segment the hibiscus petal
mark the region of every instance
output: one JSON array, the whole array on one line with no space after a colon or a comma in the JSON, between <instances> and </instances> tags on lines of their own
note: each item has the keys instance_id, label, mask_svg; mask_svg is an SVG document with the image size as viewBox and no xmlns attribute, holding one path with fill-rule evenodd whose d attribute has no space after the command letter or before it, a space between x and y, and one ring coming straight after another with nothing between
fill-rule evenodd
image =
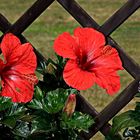
<instances>
[{"instance_id":1,"label":"hibiscus petal","mask_svg":"<svg viewBox=\"0 0 140 140\"><path fill-rule=\"evenodd\" d=\"M97 70L95 74L96 75L96 79L95 82L101 87L105 89L106 89L107 93L111 95L115 94L120 88L120 77L115 73L117 72L110 69L103 69L101 68Z\"/></svg>"},{"instance_id":2,"label":"hibiscus petal","mask_svg":"<svg viewBox=\"0 0 140 140\"><path fill-rule=\"evenodd\" d=\"M21 45L20 41L16 36L11 33L7 33L3 38L1 44L0 48L1 48L3 55L6 61L11 61L11 58L12 54L19 45ZM16 54L16 56L20 55L20 52ZM13 61L13 58L12 59Z\"/></svg>"},{"instance_id":3,"label":"hibiscus petal","mask_svg":"<svg viewBox=\"0 0 140 140\"><path fill-rule=\"evenodd\" d=\"M95 56L98 51L99 48L105 45L105 38L103 34L92 28L87 28L89 27L83 28L79 27L75 29L74 32L74 36L78 38L77 40L78 42L76 43L80 45L79 46L82 50L83 48L83 51L87 52L87 55L90 55L88 56L89 58L91 54L92 55L94 55Z\"/></svg>"},{"instance_id":4,"label":"hibiscus petal","mask_svg":"<svg viewBox=\"0 0 140 140\"><path fill-rule=\"evenodd\" d=\"M56 39L54 43L54 49L57 54L65 58L69 58L74 59L76 58L75 51L74 51L77 46L77 45L74 39L69 33L65 32L63 34L59 35Z\"/></svg>"},{"instance_id":5,"label":"hibiscus petal","mask_svg":"<svg viewBox=\"0 0 140 140\"><path fill-rule=\"evenodd\" d=\"M119 55L116 49L111 47L112 46L106 46L101 50L101 55L99 57L95 58L93 62L94 62L91 68L90 67L90 71L94 72L96 76L96 80L95 82L101 87L106 89L108 94L112 95L117 92L120 88L120 77L116 74L117 70L121 70L123 69L121 59L120 61Z\"/></svg>"},{"instance_id":6,"label":"hibiscus petal","mask_svg":"<svg viewBox=\"0 0 140 140\"><path fill-rule=\"evenodd\" d=\"M85 90L89 88L94 84L95 78L94 74L86 71L84 71L78 67L77 63L75 62L77 61L72 60L68 60L68 61L65 66L63 73L63 77L66 83L70 86L79 90Z\"/></svg>"},{"instance_id":7,"label":"hibiscus petal","mask_svg":"<svg viewBox=\"0 0 140 140\"><path fill-rule=\"evenodd\" d=\"M33 92L34 88L33 84L32 84L23 78L19 75L20 76L16 75L12 75L12 76L8 78L4 78L3 82L2 80L3 84L1 95L7 97L11 97L13 102L24 102L24 103L28 102L32 99L33 95Z\"/></svg>"},{"instance_id":8,"label":"hibiscus petal","mask_svg":"<svg viewBox=\"0 0 140 140\"><path fill-rule=\"evenodd\" d=\"M3 70L4 66L4 64L2 60L0 58L0 75L2 70Z\"/></svg>"},{"instance_id":9,"label":"hibiscus petal","mask_svg":"<svg viewBox=\"0 0 140 140\"><path fill-rule=\"evenodd\" d=\"M94 60L94 64L93 69L102 68L102 69L106 68L116 70L121 70L123 69L121 60L118 53L116 49L108 45L109 46L106 46L101 50L100 57L95 58Z\"/></svg>"},{"instance_id":10,"label":"hibiscus petal","mask_svg":"<svg viewBox=\"0 0 140 140\"><path fill-rule=\"evenodd\" d=\"M23 74L30 74L34 73L35 70L37 66L37 62L35 52L34 54L33 49L30 43L26 43L22 45L16 49L16 52L20 52L21 53L20 57L16 63L12 66L12 70L18 71L19 72ZM14 53L14 51L12 55L17 55Z\"/></svg>"}]
</instances>

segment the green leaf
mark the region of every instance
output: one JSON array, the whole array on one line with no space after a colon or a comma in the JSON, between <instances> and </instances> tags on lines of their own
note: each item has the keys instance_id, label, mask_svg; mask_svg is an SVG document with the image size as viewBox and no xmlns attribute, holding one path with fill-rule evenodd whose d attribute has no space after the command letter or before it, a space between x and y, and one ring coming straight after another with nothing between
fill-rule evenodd
<instances>
[{"instance_id":1,"label":"green leaf","mask_svg":"<svg viewBox=\"0 0 140 140\"><path fill-rule=\"evenodd\" d=\"M43 109L42 101L34 99L29 103L28 102L28 107L32 109Z\"/></svg>"},{"instance_id":2,"label":"green leaf","mask_svg":"<svg viewBox=\"0 0 140 140\"><path fill-rule=\"evenodd\" d=\"M11 99L9 98L4 97L0 97L0 111L3 111L11 107L12 105Z\"/></svg>"},{"instance_id":3,"label":"green leaf","mask_svg":"<svg viewBox=\"0 0 140 140\"><path fill-rule=\"evenodd\" d=\"M134 96L140 98L140 92L139 92Z\"/></svg>"},{"instance_id":4,"label":"green leaf","mask_svg":"<svg viewBox=\"0 0 140 140\"><path fill-rule=\"evenodd\" d=\"M41 89L37 86L35 87L34 98L38 100L42 100L42 99L44 96L45 95Z\"/></svg>"},{"instance_id":5,"label":"green leaf","mask_svg":"<svg viewBox=\"0 0 140 140\"><path fill-rule=\"evenodd\" d=\"M67 117L67 116L66 114L62 114L62 118L61 125L63 128L64 129L75 129L79 131L83 130L84 131L88 131L88 129L94 122L93 118L90 116L89 115L78 112L74 112L72 116L73 117Z\"/></svg>"},{"instance_id":6,"label":"green leaf","mask_svg":"<svg viewBox=\"0 0 140 140\"><path fill-rule=\"evenodd\" d=\"M74 94L72 93L77 94L78 92L78 90L76 89L70 88L65 91L69 93L70 94Z\"/></svg>"},{"instance_id":7,"label":"green leaf","mask_svg":"<svg viewBox=\"0 0 140 140\"><path fill-rule=\"evenodd\" d=\"M41 99L36 100L38 99L33 99L29 104L28 102L28 107L34 109L40 109L46 111L48 113L49 113L53 114L58 112L63 108L68 95L65 91L67 90L62 89L58 89L53 91L48 92L46 97L42 98L41 96L42 99L40 100Z\"/></svg>"},{"instance_id":8,"label":"green leaf","mask_svg":"<svg viewBox=\"0 0 140 140\"><path fill-rule=\"evenodd\" d=\"M22 137L23 138L27 138L30 134L29 126L27 125L30 125L26 122L21 122L23 121L17 123L19 124L17 125L16 126L13 130L12 132L16 135Z\"/></svg>"},{"instance_id":9,"label":"green leaf","mask_svg":"<svg viewBox=\"0 0 140 140\"><path fill-rule=\"evenodd\" d=\"M21 118L20 116L20 120L26 122L30 122L37 117L35 116L37 115L28 114L23 115Z\"/></svg>"},{"instance_id":10,"label":"green leaf","mask_svg":"<svg viewBox=\"0 0 140 140\"><path fill-rule=\"evenodd\" d=\"M140 112L140 102L136 102L135 112L136 110L136 112Z\"/></svg>"},{"instance_id":11,"label":"green leaf","mask_svg":"<svg viewBox=\"0 0 140 140\"><path fill-rule=\"evenodd\" d=\"M37 118L33 120L32 125L32 130L31 132L32 134L39 133L37 134L42 133L40 134L45 133L49 133L50 131L54 131L56 129L55 122L55 120L53 123L50 116L48 116L50 115L46 116L46 118L42 116L38 116Z\"/></svg>"},{"instance_id":12,"label":"green leaf","mask_svg":"<svg viewBox=\"0 0 140 140\"><path fill-rule=\"evenodd\" d=\"M0 122L1 123L7 126L12 129L13 128L14 128L16 124L16 121L15 117L11 116L6 116L8 117L4 117Z\"/></svg>"},{"instance_id":13,"label":"green leaf","mask_svg":"<svg viewBox=\"0 0 140 140\"><path fill-rule=\"evenodd\" d=\"M67 60L62 57L56 54L57 60L57 64L61 67L63 68L64 64L65 66L66 61Z\"/></svg>"},{"instance_id":14,"label":"green leaf","mask_svg":"<svg viewBox=\"0 0 140 140\"><path fill-rule=\"evenodd\" d=\"M44 99L43 106L44 110L45 110L49 113L53 114L59 112L64 107L66 99L67 99L68 95L65 91L64 89L59 89L52 91L48 92L46 98Z\"/></svg>"},{"instance_id":15,"label":"green leaf","mask_svg":"<svg viewBox=\"0 0 140 140\"><path fill-rule=\"evenodd\" d=\"M10 128L16 127L15 126L18 119L19 121L21 117L23 117L27 109L23 106L19 104L15 103L14 102L11 108L9 108L9 112L8 110L0 121L0 123L4 124Z\"/></svg>"},{"instance_id":16,"label":"green leaf","mask_svg":"<svg viewBox=\"0 0 140 140\"><path fill-rule=\"evenodd\" d=\"M131 127L136 127L140 126L140 117L139 119L140 113L135 111L130 110L128 111L123 113L118 116L116 116L113 120L112 131L111 129L112 134L114 134L121 130L121 129Z\"/></svg>"},{"instance_id":17,"label":"green leaf","mask_svg":"<svg viewBox=\"0 0 140 140\"><path fill-rule=\"evenodd\" d=\"M6 116L20 116L24 115L27 109L24 105L16 103L15 102L9 110L9 112L7 112Z\"/></svg>"},{"instance_id":18,"label":"green leaf","mask_svg":"<svg viewBox=\"0 0 140 140\"><path fill-rule=\"evenodd\" d=\"M37 86L35 87L34 98L30 101L32 102L27 103L27 105L29 108L36 109L42 109L43 108L42 105L42 100L44 99L45 93L43 93L43 91L39 88L41 87Z\"/></svg>"}]
</instances>

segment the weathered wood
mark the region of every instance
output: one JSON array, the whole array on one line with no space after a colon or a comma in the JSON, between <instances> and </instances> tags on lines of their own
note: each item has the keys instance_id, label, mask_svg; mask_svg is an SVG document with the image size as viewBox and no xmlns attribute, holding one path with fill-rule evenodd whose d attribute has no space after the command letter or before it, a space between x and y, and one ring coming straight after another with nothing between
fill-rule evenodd
<instances>
[{"instance_id":1,"label":"weathered wood","mask_svg":"<svg viewBox=\"0 0 140 140\"><path fill-rule=\"evenodd\" d=\"M138 92L139 83L140 79L140 77L138 78L131 83L127 88L122 91L120 95L116 97L113 101L102 110L96 118L95 117L96 122L94 126L91 134L86 137L90 138L95 134L96 134L99 129L110 120L124 107L131 101Z\"/></svg>"},{"instance_id":2,"label":"weathered wood","mask_svg":"<svg viewBox=\"0 0 140 140\"><path fill-rule=\"evenodd\" d=\"M99 113L97 112L95 108L88 103L88 101L86 101L86 99L82 96L79 94L77 96L77 105L76 110L78 110L84 113L86 113L94 117L93 118L97 117L95 116L98 116ZM102 127L100 131L101 131L101 132L105 137L107 135L111 127L112 126L108 123L106 124ZM82 137L83 137L86 135L82 133ZM89 131L89 132L92 131L92 127Z\"/></svg>"},{"instance_id":3,"label":"weathered wood","mask_svg":"<svg viewBox=\"0 0 140 140\"><path fill-rule=\"evenodd\" d=\"M42 12L54 2L54 0L37 0L22 16L17 20L9 30L8 32L12 32L13 34L18 35L22 33L32 22L42 14Z\"/></svg>"},{"instance_id":4,"label":"weathered wood","mask_svg":"<svg viewBox=\"0 0 140 140\"><path fill-rule=\"evenodd\" d=\"M95 109L96 108L94 108L80 95L78 95L77 98L77 105L78 103L77 107L78 107L77 109L82 111L83 112L90 114L91 116L95 117L99 114L98 113ZM9 29L11 28L9 27L13 27L12 26L5 17L1 14L0 15L0 30L4 33ZM35 52L37 56L38 64L43 61L47 61L46 60L34 47ZM101 133L103 133L103 135L107 135L108 131L111 127L110 123L109 125L108 123L106 128L106 125L102 128ZM24 36L20 35L19 37L22 38L23 42L29 42Z\"/></svg>"},{"instance_id":5,"label":"weathered wood","mask_svg":"<svg viewBox=\"0 0 140 140\"><path fill-rule=\"evenodd\" d=\"M2 31L4 33L8 31L12 26L8 20L1 14L0 15L0 31ZM37 51L35 47L33 47L34 49L34 51L37 57L37 63L38 67L42 67L43 63L47 63L47 59L44 57L43 56L38 50ZM19 37L22 43L30 42L24 37L25 36L20 35L19 36Z\"/></svg>"},{"instance_id":6,"label":"weathered wood","mask_svg":"<svg viewBox=\"0 0 140 140\"><path fill-rule=\"evenodd\" d=\"M109 44L113 47L116 48L122 61L123 65L123 66L128 73L134 78L136 79L139 75L140 77L140 65L135 61L133 61L135 60L131 58L123 49L123 48L120 47L117 43L118 42L116 42L110 37L107 38L108 44Z\"/></svg>"},{"instance_id":7,"label":"weathered wood","mask_svg":"<svg viewBox=\"0 0 140 140\"><path fill-rule=\"evenodd\" d=\"M8 32L8 30L11 26L11 25L5 17L0 13L0 32L1 30L4 34L7 30Z\"/></svg>"},{"instance_id":8,"label":"weathered wood","mask_svg":"<svg viewBox=\"0 0 140 140\"><path fill-rule=\"evenodd\" d=\"M123 90L119 96L118 96L108 105L98 114L98 113L90 111L92 112L92 113L89 112L89 110L92 110L92 107L91 106L87 107L87 105L85 106L86 101L85 101L81 103L85 103L78 106L81 106L81 110L82 110L87 113L88 111L90 115L91 114L93 113L95 114L98 116L96 117L95 118L96 122L92 127L89 132L90 133L82 133L81 136L87 139L89 139L94 135L100 130L100 131L104 130L104 133L106 129L107 131L108 132L104 134L106 135L109 131L109 127L112 127L110 126L107 127L108 124L106 123L110 120L124 107L131 101L138 92L139 83L140 79L140 77L139 77L131 83L127 88ZM80 98L80 100L79 103L81 100Z\"/></svg>"},{"instance_id":9,"label":"weathered wood","mask_svg":"<svg viewBox=\"0 0 140 140\"><path fill-rule=\"evenodd\" d=\"M126 21L126 19L136 11L140 6L140 0L127 0L129 1L125 4L116 12L101 26L99 30L105 34L107 36L109 35L117 28L125 21Z\"/></svg>"},{"instance_id":10,"label":"weathered wood","mask_svg":"<svg viewBox=\"0 0 140 140\"><path fill-rule=\"evenodd\" d=\"M60 4L61 5L77 20L83 27L92 27L96 29L98 29L100 27L96 22L95 20L91 18L85 10L81 8L79 4L75 1L73 0L57 0Z\"/></svg>"},{"instance_id":11,"label":"weathered wood","mask_svg":"<svg viewBox=\"0 0 140 140\"><path fill-rule=\"evenodd\" d=\"M140 76L140 66L128 55L123 50L112 38L107 35L109 35L117 28L131 15L140 7L140 0L128 0L124 6L123 6L101 26L100 26L87 14L85 10L82 9L78 3L73 0L57 0L83 27L92 27L100 31L106 36L107 42L107 43L118 50L120 56L123 63L123 67L136 79L116 98L106 107L99 113L96 111L94 107L93 107L80 95L77 96L77 105L76 109L81 111L82 112L87 113L94 117L96 117L96 123L90 128L89 133L81 133L80 138L80 140L87 140L91 138L96 132L100 131L104 134L102 135L107 135L111 127L111 126L108 122L111 118L117 114L127 103L132 100L136 93L137 93L139 84ZM23 42L29 42L20 34L38 17L39 17L42 12L54 2L54 0L37 0L16 22L12 25L8 22L6 18L1 15L0 16L0 29L3 33L7 32L11 32L19 37L22 41ZM38 60L38 64L47 60L35 49L35 53L36 53Z\"/></svg>"},{"instance_id":12,"label":"weathered wood","mask_svg":"<svg viewBox=\"0 0 140 140\"><path fill-rule=\"evenodd\" d=\"M100 30L101 27L85 12L87 11L84 11L76 1L72 0L68 1L69 0L56 0L75 18L83 27L92 27L98 30ZM110 44L117 49L120 55L121 59L123 63L123 66L128 72L129 73L135 78L139 75L140 75L140 66L129 56L128 56L115 41L109 37L107 37L108 43L109 44ZM132 12L127 14L131 14L126 16L128 17L132 14ZM134 4L139 6L139 2L137 3ZM122 24L126 18L121 22ZM114 26L116 26L115 24L114 22ZM133 11L134 14L134 9ZM118 27L118 22L117 25ZM140 0L137 0L139 1L140 1ZM121 11L123 11L122 9ZM103 29L103 26L102 27ZM104 32L103 33L104 35Z\"/></svg>"}]
</instances>

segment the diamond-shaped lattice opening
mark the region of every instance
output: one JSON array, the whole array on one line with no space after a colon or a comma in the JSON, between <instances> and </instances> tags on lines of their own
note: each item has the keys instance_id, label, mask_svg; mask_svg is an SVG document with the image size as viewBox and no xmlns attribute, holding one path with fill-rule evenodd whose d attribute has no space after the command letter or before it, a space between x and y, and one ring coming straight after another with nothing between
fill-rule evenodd
<instances>
[{"instance_id":1,"label":"diamond-shaped lattice opening","mask_svg":"<svg viewBox=\"0 0 140 140\"><path fill-rule=\"evenodd\" d=\"M85 1L86 0L76 0L84 10L86 10L87 13L94 19L95 19L95 22L96 20L98 24L102 25L111 15L123 5L126 1L127 0L112 0L114 1L106 0L101 0L103 1L98 0L94 1L94 0L93 1L89 0Z\"/></svg>"},{"instance_id":2,"label":"diamond-shaped lattice opening","mask_svg":"<svg viewBox=\"0 0 140 140\"><path fill-rule=\"evenodd\" d=\"M32 25L25 30L24 34L36 48L37 49L47 58L51 58L55 59L54 52L53 48L52 48L55 38L60 34L67 31L68 32L73 33L74 28L78 26L80 26L71 15L69 15L56 1L44 12L43 12L41 16L35 21L34 21Z\"/></svg>"},{"instance_id":3,"label":"diamond-shaped lattice opening","mask_svg":"<svg viewBox=\"0 0 140 140\"><path fill-rule=\"evenodd\" d=\"M27 9L36 1L34 0L26 0L22 2L23 1L15 0L10 1L8 0L1 0L0 3L0 13L4 15L11 23L14 23L26 10Z\"/></svg>"},{"instance_id":4,"label":"diamond-shaped lattice opening","mask_svg":"<svg viewBox=\"0 0 140 140\"><path fill-rule=\"evenodd\" d=\"M138 63L139 63L140 57L140 49L139 51L140 42L139 38L140 38L140 10L137 10L123 25L113 32L111 36L116 40L125 51L128 55L129 55Z\"/></svg>"},{"instance_id":5,"label":"diamond-shaped lattice opening","mask_svg":"<svg viewBox=\"0 0 140 140\"><path fill-rule=\"evenodd\" d=\"M41 23L41 26L43 26L49 27L50 26L45 23L46 22L41 22L41 18L44 20L44 18L43 18L45 14L44 15L40 17L40 19L37 20L25 33L29 39L31 39L32 40L31 34L28 32L33 31L34 31L34 35L35 34L39 31L42 30L42 31L46 29L43 27L43 28L41 27L39 30L38 25L39 27ZM60 20L56 21L58 22L54 21L56 18L53 20L52 19L52 23L50 22L52 24L56 22L56 23L55 27L58 23L60 24L62 22L63 16L60 16L60 13L59 15L57 11L56 13L53 11L50 12L54 12L55 17L56 17ZM83 21L84 19L83 23L84 21L83 25L85 26L86 25L90 25L98 27L97 26L97 24L96 26L94 22L93 24L91 19L89 22L91 23L87 23L88 21L87 22L84 18ZM130 67L129 66L125 66L126 68L127 69L128 69L131 74L133 73L132 71L132 67L130 71ZM72 1L70 5L67 5L68 11L73 9L71 9L71 8ZM74 26L69 26L72 27L69 31L69 28L68 31L72 32L72 31L76 24L72 25ZM72 20L73 23L73 19L70 17L69 19L67 16L67 18L64 17L65 20L66 18L68 20L68 22L71 21L71 18ZM57 0L60 2L60 3L65 5L65 3L66 1ZM68 29L66 28L64 28L65 27L67 27L66 24L67 26L66 21L64 25L66 26L63 27L63 25L62 28L63 29L62 32L63 32L64 29ZM53 29L55 29L59 31L59 28L53 27L55 28L52 28L52 32L56 30ZM73 10L73 15L74 15L78 14L77 15L80 13L75 13ZM59 12L62 10L62 13L64 13L66 12L61 9ZM52 8L52 10L54 5L55 9L57 6L55 7L55 4L53 4ZM84 13L81 14L84 14L85 18L86 17L88 16ZM135 73L134 75L136 78L136 72L135 74L136 70L134 73ZM93 87L97 90L99 88ZM80 18L80 22L82 23L82 21ZM50 30L46 30L46 32L48 31L49 34L49 31ZM126 57L124 60L126 60L128 58ZM50 5L50 9L51 11L51 7ZM46 19L48 16L47 14ZM16 0L14 1L18 2ZM76 8L75 6L74 10ZM87 20L89 20L88 17ZM51 34L54 35L54 33ZM34 42L35 40L35 39L33 40ZM85 104L87 103L85 102L84 102ZM108 2L107 0L105 1ZM32 2L34 1L29 1ZM46 34L45 32L44 35ZM57 37L57 32L56 35ZM50 45L51 47L51 42ZM47 0L46 2L48 2ZM116 0L115 2L117 2ZM39 34L38 36L40 36ZM37 43L36 45L38 45ZM125 62L127 61L123 61ZM81 1L82 3L82 0ZM79 2L80 4L80 1ZM61 29L61 26L60 27ZM46 36L47 38L47 35ZM55 39L55 36L54 37ZM101 115L102 117L102 114Z\"/></svg>"},{"instance_id":6,"label":"diamond-shaped lattice opening","mask_svg":"<svg viewBox=\"0 0 140 140\"><path fill-rule=\"evenodd\" d=\"M95 85L91 88L85 91L82 91L81 94L82 95L87 99L89 103L95 107L98 112L99 112L106 106L114 99L115 99L122 90L126 88L124 87L127 87L130 83L131 81L132 83L133 79L126 70L122 70L124 71L121 71L117 74L119 74L121 78L120 77L121 84L121 88L119 92L112 96L108 95L105 90L100 87L99 87L96 85Z\"/></svg>"}]
</instances>

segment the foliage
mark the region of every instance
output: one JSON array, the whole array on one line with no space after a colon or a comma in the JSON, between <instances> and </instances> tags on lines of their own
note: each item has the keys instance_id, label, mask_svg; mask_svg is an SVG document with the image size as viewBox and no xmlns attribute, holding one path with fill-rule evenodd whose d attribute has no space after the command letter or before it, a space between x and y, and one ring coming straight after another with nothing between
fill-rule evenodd
<instances>
[{"instance_id":1,"label":"foliage","mask_svg":"<svg viewBox=\"0 0 140 140\"><path fill-rule=\"evenodd\" d=\"M38 69L37 69L39 73L43 76L43 80L40 80L34 91L34 95L33 99L29 102L25 104L21 103L13 103L10 98L0 97L0 103L1 101L0 108L0 135L1 139L10 139L19 140L23 139L32 140L32 139L37 140L57 140L59 137L59 140L76 140L77 137L80 131L88 131L88 129L94 122L91 116L75 111L71 116L67 116L63 109L64 109L67 98L72 94L78 94L78 91L67 86L63 80L62 75L62 70L65 60L60 57L56 57L58 58L57 63L56 63L49 59L46 63L45 61L39 63Z\"/></svg>"},{"instance_id":2,"label":"foliage","mask_svg":"<svg viewBox=\"0 0 140 140\"><path fill-rule=\"evenodd\" d=\"M136 106L134 110L129 110L115 117L114 116L112 128L110 132L110 135L106 137L106 140L111 140L111 138L115 138L113 137L119 133L120 133L123 138L122 139L128 140L132 139L133 140L139 140L140 138L140 116L139 118L140 114L140 102L136 102ZM138 98L140 98L140 93L139 93L135 96Z\"/></svg>"}]
</instances>

